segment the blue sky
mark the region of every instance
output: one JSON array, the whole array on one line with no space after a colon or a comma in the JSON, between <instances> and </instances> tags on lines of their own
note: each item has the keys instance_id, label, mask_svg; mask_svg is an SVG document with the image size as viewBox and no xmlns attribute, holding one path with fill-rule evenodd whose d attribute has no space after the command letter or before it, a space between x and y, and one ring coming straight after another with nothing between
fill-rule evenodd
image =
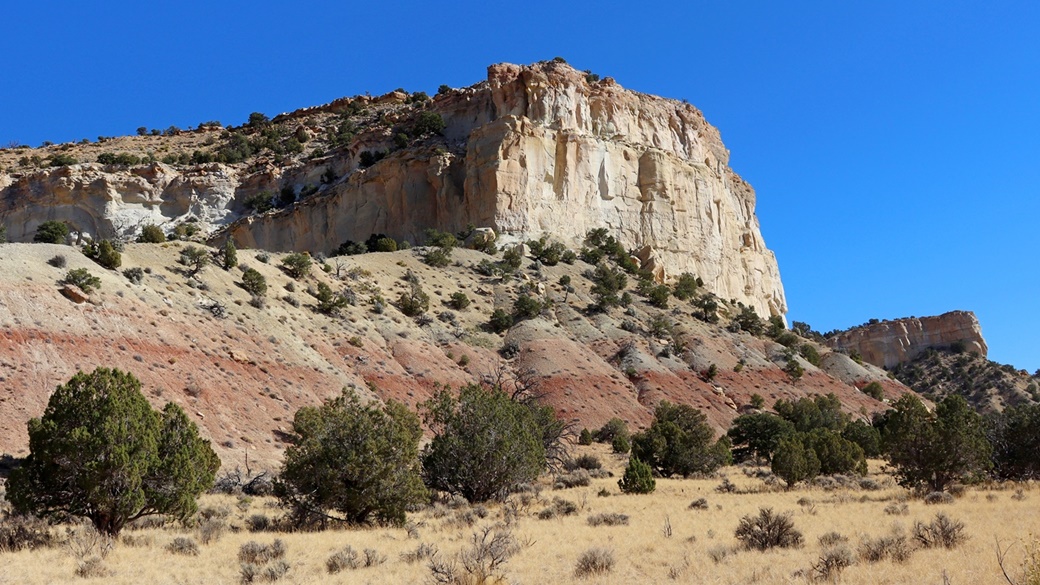
<instances>
[{"instance_id":1,"label":"blue sky","mask_svg":"<svg viewBox=\"0 0 1040 585\"><path fill-rule=\"evenodd\" d=\"M0 64L0 144L55 142L133 133L137 127L187 126L210 120L241 124L253 110L273 114L368 91L376 95L400 87L433 93L441 83L462 87L484 79L486 65L497 62L528 63L557 56L639 91L690 100L720 131L732 154L731 165L758 190L758 214L767 245L777 253L790 307L789 320L805 321L822 331L856 325L869 319L936 314L959 308L977 312L993 359L1033 371L1040 367L1040 232L1036 229L1040 198L1040 3L939 1L811 2L678 2L653 5L631 2L454 2L449 5L394 0L354 4L341 2L83 2L42 0L5 5L5 57Z\"/></svg>"}]
</instances>

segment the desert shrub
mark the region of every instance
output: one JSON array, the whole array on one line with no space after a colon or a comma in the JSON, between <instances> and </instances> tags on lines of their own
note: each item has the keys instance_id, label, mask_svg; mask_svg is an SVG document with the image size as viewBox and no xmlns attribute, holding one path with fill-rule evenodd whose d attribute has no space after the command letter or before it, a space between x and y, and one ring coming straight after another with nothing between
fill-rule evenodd
<instances>
[{"instance_id":1,"label":"desert shrub","mask_svg":"<svg viewBox=\"0 0 1040 585\"><path fill-rule=\"evenodd\" d=\"M577 513L578 508L575 503L558 497L554 497L551 505L538 513L537 518L544 520L573 515Z\"/></svg>"},{"instance_id":2,"label":"desert shrub","mask_svg":"<svg viewBox=\"0 0 1040 585\"><path fill-rule=\"evenodd\" d=\"M658 285L652 287L647 291L646 298L651 305L658 308L664 309L668 307L668 300L671 295L671 291L667 285Z\"/></svg>"},{"instance_id":3,"label":"desert shrub","mask_svg":"<svg viewBox=\"0 0 1040 585\"><path fill-rule=\"evenodd\" d=\"M349 303L348 298L342 294L334 292L330 286L323 282L319 282L316 289L314 296L317 302L316 307L317 311L326 315L337 315L342 308L346 307Z\"/></svg>"},{"instance_id":4,"label":"desert shrub","mask_svg":"<svg viewBox=\"0 0 1040 585\"><path fill-rule=\"evenodd\" d=\"M67 264L67 258L63 255L55 255L46 262L53 267L60 268L64 268Z\"/></svg>"},{"instance_id":5,"label":"desert shrub","mask_svg":"<svg viewBox=\"0 0 1040 585\"><path fill-rule=\"evenodd\" d=\"M135 284L140 284L143 280L144 274L144 270L139 267L134 267L123 270L122 274L126 279Z\"/></svg>"},{"instance_id":6,"label":"desert shrub","mask_svg":"<svg viewBox=\"0 0 1040 585\"><path fill-rule=\"evenodd\" d=\"M867 472L867 466L863 450L859 445L842 437L837 432L821 428L812 431L804 435L803 441L807 448L812 449L818 459L820 466L819 472L824 475L844 474L854 472L864 476Z\"/></svg>"},{"instance_id":7,"label":"desert shrub","mask_svg":"<svg viewBox=\"0 0 1040 585\"><path fill-rule=\"evenodd\" d=\"M253 541L247 542L240 547L238 557L240 564L240 574L242 583L267 582L273 582L278 580L288 572L290 566L284 559L286 550L284 544L280 539L276 539L271 545L263 545Z\"/></svg>"},{"instance_id":8,"label":"desert shrub","mask_svg":"<svg viewBox=\"0 0 1040 585\"><path fill-rule=\"evenodd\" d=\"M250 532L262 532L270 530L274 527L274 524L269 516L258 513L250 515L245 521L246 527Z\"/></svg>"},{"instance_id":9,"label":"desert shrub","mask_svg":"<svg viewBox=\"0 0 1040 585\"><path fill-rule=\"evenodd\" d=\"M401 561L411 564L424 560L429 560L435 558L439 551L435 545L424 543L420 543L414 550L405 552L400 555Z\"/></svg>"},{"instance_id":10,"label":"desert shrub","mask_svg":"<svg viewBox=\"0 0 1040 585\"><path fill-rule=\"evenodd\" d=\"M335 574L345 570L352 570L356 569L360 566L358 554L351 546L347 545L342 549L336 552L326 560L326 568L329 574Z\"/></svg>"},{"instance_id":11,"label":"desert shrub","mask_svg":"<svg viewBox=\"0 0 1040 585\"><path fill-rule=\"evenodd\" d=\"M442 134L445 127L445 123L441 115L435 112L427 111L423 111L418 117L412 129L413 135L420 136L427 134Z\"/></svg>"},{"instance_id":12,"label":"desert shrub","mask_svg":"<svg viewBox=\"0 0 1040 585\"><path fill-rule=\"evenodd\" d=\"M507 330L513 326L513 319L512 315L502 309L495 309L489 319L488 326L494 333L501 333Z\"/></svg>"},{"instance_id":13,"label":"desert shrub","mask_svg":"<svg viewBox=\"0 0 1040 585\"><path fill-rule=\"evenodd\" d=\"M809 344L802 344L799 349L799 353L806 361L815 366L819 367L821 364L821 357L817 349L813 346Z\"/></svg>"},{"instance_id":14,"label":"desert shrub","mask_svg":"<svg viewBox=\"0 0 1040 585\"><path fill-rule=\"evenodd\" d=\"M864 456L870 458L880 456L880 434L876 428L866 422L859 420L855 420L848 423L842 431L841 435L843 438L856 444L863 450Z\"/></svg>"},{"instance_id":15,"label":"desert shrub","mask_svg":"<svg viewBox=\"0 0 1040 585\"><path fill-rule=\"evenodd\" d=\"M672 295L681 300L687 300L693 297L701 283L695 276L690 273L682 273L677 279L672 292Z\"/></svg>"},{"instance_id":16,"label":"desert shrub","mask_svg":"<svg viewBox=\"0 0 1040 585\"><path fill-rule=\"evenodd\" d=\"M34 235L33 242L39 243L64 244L70 232L69 228L64 222L58 221L46 221L39 225Z\"/></svg>"},{"instance_id":17,"label":"desert shrub","mask_svg":"<svg viewBox=\"0 0 1040 585\"><path fill-rule=\"evenodd\" d=\"M613 553L611 550L603 548L592 548L583 552L579 557L575 571L575 577L582 578L609 573L613 568L615 561Z\"/></svg>"},{"instance_id":18,"label":"desert shrub","mask_svg":"<svg viewBox=\"0 0 1040 585\"><path fill-rule=\"evenodd\" d=\"M58 540L45 520L29 514L15 514L5 511L0 519L0 553L51 547L57 544Z\"/></svg>"},{"instance_id":19,"label":"desert shrub","mask_svg":"<svg viewBox=\"0 0 1040 585\"><path fill-rule=\"evenodd\" d=\"M965 527L963 522L952 519L942 512L936 514L935 518L928 524L919 521L915 522L912 531L912 537L924 548L943 548L952 549L965 541L968 537L964 532Z\"/></svg>"},{"instance_id":20,"label":"desert shrub","mask_svg":"<svg viewBox=\"0 0 1040 585\"><path fill-rule=\"evenodd\" d=\"M432 267L442 268L451 264L451 250L448 248L433 248L426 251L422 258L424 263Z\"/></svg>"},{"instance_id":21,"label":"desert shrub","mask_svg":"<svg viewBox=\"0 0 1040 585\"><path fill-rule=\"evenodd\" d=\"M286 552L286 548L284 542L279 539L275 539L270 545L261 544L255 541L249 541L241 545L238 554L238 561L245 563L249 563L264 564L272 560L283 558Z\"/></svg>"},{"instance_id":22,"label":"desert shrub","mask_svg":"<svg viewBox=\"0 0 1040 585\"><path fill-rule=\"evenodd\" d=\"M17 511L38 513L54 517L75 516L88 518L98 531L110 535L117 535L127 522L140 517L157 514L188 518L196 511L196 497L211 486L220 463L208 442L199 437L197 427L176 403L168 402L161 413L154 411L140 391L140 382L131 374L108 368L97 368L90 374L79 372L51 395L43 417L29 420L29 455L22 466L12 472L7 483L7 497Z\"/></svg>"},{"instance_id":23,"label":"desert shrub","mask_svg":"<svg viewBox=\"0 0 1040 585\"><path fill-rule=\"evenodd\" d=\"M625 471L624 475L618 482L619 487L623 493L635 493L639 494L652 493L656 487L656 482L653 477L651 469L649 465L641 461L633 455L630 459Z\"/></svg>"},{"instance_id":24,"label":"desert shrub","mask_svg":"<svg viewBox=\"0 0 1040 585\"><path fill-rule=\"evenodd\" d=\"M602 468L602 463L597 456L588 454L584 454L572 460L571 464L574 469L596 470Z\"/></svg>"},{"instance_id":25,"label":"desert shrub","mask_svg":"<svg viewBox=\"0 0 1040 585\"><path fill-rule=\"evenodd\" d=\"M189 245L182 249L180 252L179 262L188 268L188 277L196 276L210 261L210 253L205 249Z\"/></svg>"},{"instance_id":26,"label":"desert shrub","mask_svg":"<svg viewBox=\"0 0 1040 585\"><path fill-rule=\"evenodd\" d=\"M837 581L843 571L854 563L854 559L852 551L843 544L826 548L811 567L811 573L814 580L831 581Z\"/></svg>"},{"instance_id":27,"label":"desert shrub","mask_svg":"<svg viewBox=\"0 0 1040 585\"><path fill-rule=\"evenodd\" d=\"M423 290L419 284L412 283L409 292L402 292L398 301L398 307L405 316L414 317L426 312L429 308L429 296Z\"/></svg>"},{"instance_id":28,"label":"desert shrub","mask_svg":"<svg viewBox=\"0 0 1040 585\"><path fill-rule=\"evenodd\" d=\"M590 475L587 470L579 469L570 473L563 474L557 477L554 483L554 489L568 489L576 487L585 487L590 485L591 479Z\"/></svg>"},{"instance_id":29,"label":"desert shrub","mask_svg":"<svg viewBox=\"0 0 1040 585\"><path fill-rule=\"evenodd\" d=\"M535 297L525 294L521 294L514 303L513 310L516 320L522 320L536 317L541 313L543 306L541 302Z\"/></svg>"},{"instance_id":30,"label":"desert shrub","mask_svg":"<svg viewBox=\"0 0 1040 585\"><path fill-rule=\"evenodd\" d=\"M309 255L302 253L291 253L284 257L281 262L282 268L290 278L299 279L309 274L312 266L312 261Z\"/></svg>"},{"instance_id":31,"label":"desert shrub","mask_svg":"<svg viewBox=\"0 0 1040 585\"><path fill-rule=\"evenodd\" d=\"M872 381L861 389L861 391L876 400L883 400L884 396L884 391L882 385L876 381Z\"/></svg>"},{"instance_id":32,"label":"desert shrub","mask_svg":"<svg viewBox=\"0 0 1040 585\"><path fill-rule=\"evenodd\" d=\"M226 520L222 517L209 517L200 521L197 528L200 541L204 544L209 544L218 540L223 533L226 527Z\"/></svg>"},{"instance_id":33,"label":"desert shrub","mask_svg":"<svg viewBox=\"0 0 1040 585\"><path fill-rule=\"evenodd\" d=\"M266 294L267 288L266 278L258 271L252 268L246 268L242 275L242 288L254 297L262 297Z\"/></svg>"},{"instance_id":34,"label":"desert shrub","mask_svg":"<svg viewBox=\"0 0 1040 585\"><path fill-rule=\"evenodd\" d=\"M630 433L626 423L621 418L613 417L599 429L593 433L593 437L597 442L604 443L611 443L615 437L620 436L630 437Z\"/></svg>"},{"instance_id":35,"label":"desert shrub","mask_svg":"<svg viewBox=\"0 0 1040 585\"><path fill-rule=\"evenodd\" d=\"M924 503L930 505L947 504L951 504L955 501L953 495L947 492L930 492L924 496L923 501Z\"/></svg>"},{"instance_id":36,"label":"desert shrub","mask_svg":"<svg viewBox=\"0 0 1040 585\"><path fill-rule=\"evenodd\" d=\"M83 254L105 268L112 269L118 268L121 264L121 254L113 245L111 241L107 240L102 240L99 242L90 242L84 245L82 249Z\"/></svg>"},{"instance_id":37,"label":"desert shrub","mask_svg":"<svg viewBox=\"0 0 1040 585\"><path fill-rule=\"evenodd\" d=\"M504 495L510 489L522 483L533 481L546 466L546 450L541 433L542 426L536 417L535 409L514 400L499 388L485 388L472 384L462 387L457 398L444 389L422 405L424 419L435 435L422 454L423 466L428 487L462 496L471 502L481 502Z\"/></svg>"},{"instance_id":38,"label":"desert shrub","mask_svg":"<svg viewBox=\"0 0 1040 585\"><path fill-rule=\"evenodd\" d=\"M804 537L794 526L791 513L774 513L771 508L761 508L757 516L746 516L742 517L735 532L736 537L746 549L751 549L763 551L773 548L789 548L801 546Z\"/></svg>"},{"instance_id":39,"label":"desert shrub","mask_svg":"<svg viewBox=\"0 0 1040 585\"><path fill-rule=\"evenodd\" d=\"M725 435L714 441L714 433L703 413L692 406L661 401L656 407L654 421L646 431L633 436L632 447L633 457L645 462L654 470L666 477L673 475L687 476L697 473L711 473L731 461L729 439Z\"/></svg>"},{"instance_id":40,"label":"desert shrub","mask_svg":"<svg viewBox=\"0 0 1040 585\"><path fill-rule=\"evenodd\" d=\"M909 506L905 503L894 502L887 505L883 510L885 514L892 515L909 515Z\"/></svg>"},{"instance_id":41,"label":"desert shrub","mask_svg":"<svg viewBox=\"0 0 1040 585\"><path fill-rule=\"evenodd\" d=\"M471 546L459 553L455 560L432 559L430 563L431 579L433 583L447 585L488 584L503 581L500 574L501 566L521 550L521 545L508 529L488 526L473 534Z\"/></svg>"},{"instance_id":42,"label":"desert shrub","mask_svg":"<svg viewBox=\"0 0 1040 585\"><path fill-rule=\"evenodd\" d=\"M589 276L593 283L590 292L595 299L594 308L602 311L622 304L619 294L626 287L627 279L624 273L616 268L612 268L601 262Z\"/></svg>"},{"instance_id":43,"label":"desert shrub","mask_svg":"<svg viewBox=\"0 0 1040 585\"><path fill-rule=\"evenodd\" d=\"M190 556L198 556L199 552L199 548L196 542L192 539L188 537L177 537L164 548L172 554L176 554Z\"/></svg>"},{"instance_id":44,"label":"desert shrub","mask_svg":"<svg viewBox=\"0 0 1040 585\"><path fill-rule=\"evenodd\" d=\"M579 435L578 443L581 445L591 445L593 441L592 433L590 432L588 428L583 428Z\"/></svg>"},{"instance_id":45,"label":"desert shrub","mask_svg":"<svg viewBox=\"0 0 1040 585\"><path fill-rule=\"evenodd\" d=\"M142 243L161 243L166 241L166 237L162 229L158 225L152 224L143 225L141 232L137 238L137 242Z\"/></svg>"},{"instance_id":46,"label":"desert shrub","mask_svg":"<svg viewBox=\"0 0 1040 585\"><path fill-rule=\"evenodd\" d=\"M888 559L898 562L904 562L912 556L914 548L904 534L895 533L890 535L873 538L864 538L859 546L858 553L860 559L873 563Z\"/></svg>"},{"instance_id":47,"label":"desert shrub","mask_svg":"<svg viewBox=\"0 0 1040 585\"><path fill-rule=\"evenodd\" d=\"M76 576L84 578L104 578L110 576L111 572L104 564L102 558L94 556L79 560L75 571Z\"/></svg>"},{"instance_id":48,"label":"desert shrub","mask_svg":"<svg viewBox=\"0 0 1040 585\"><path fill-rule=\"evenodd\" d=\"M275 488L280 501L293 512L298 524L316 516L322 519L335 519L354 524L374 521L403 525L407 508L418 503L426 496L419 469L418 448L421 430L417 416L406 407L392 400L381 406L363 405L355 392L346 392L318 407L305 407L296 412L293 423L293 439L285 454L284 464Z\"/></svg>"},{"instance_id":49,"label":"desert shrub","mask_svg":"<svg viewBox=\"0 0 1040 585\"><path fill-rule=\"evenodd\" d=\"M466 309L470 305L471 301L465 293L459 292L455 292L449 297L448 305L452 308L459 311Z\"/></svg>"},{"instance_id":50,"label":"desert shrub","mask_svg":"<svg viewBox=\"0 0 1040 585\"><path fill-rule=\"evenodd\" d=\"M589 526L597 527L600 526L621 526L628 525L629 521L629 516L624 514L616 513L599 513L588 517L587 522Z\"/></svg>"},{"instance_id":51,"label":"desert shrub","mask_svg":"<svg viewBox=\"0 0 1040 585\"><path fill-rule=\"evenodd\" d=\"M616 454L627 454L631 449L631 441L628 435L617 435L612 439L611 444L612 452Z\"/></svg>"},{"instance_id":52,"label":"desert shrub","mask_svg":"<svg viewBox=\"0 0 1040 585\"><path fill-rule=\"evenodd\" d=\"M221 248L219 253L220 265L225 270L229 270L238 265L237 249L232 238L229 237Z\"/></svg>"},{"instance_id":53,"label":"desert shrub","mask_svg":"<svg viewBox=\"0 0 1040 585\"><path fill-rule=\"evenodd\" d=\"M688 507L688 509L695 510L707 510L709 507L708 501L704 498L700 498L693 501Z\"/></svg>"}]
</instances>

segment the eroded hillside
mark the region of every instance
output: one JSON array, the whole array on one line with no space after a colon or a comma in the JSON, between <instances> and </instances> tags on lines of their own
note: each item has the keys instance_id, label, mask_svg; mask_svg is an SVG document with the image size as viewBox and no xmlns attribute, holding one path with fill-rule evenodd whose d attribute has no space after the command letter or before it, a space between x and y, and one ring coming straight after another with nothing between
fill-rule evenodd
<instances>
[{"instance_id":1,"label":"eroded hillside","mask_svg":"<svg viewBox=\"0 0 1040 585\"><path fill-rule=\"evenodd\" d=\"M770 404L777 399L834 392L851 413L873 413L885 405L856 389L876 380L882 383L889 399L907 390L880 370L796 337L787 341L794 349L808 343L821 354L820 368L773 340L727 329L738 308L720 300L717 325L702 321L696 304L706 293L702 288L689 302L671 298L667 309L653 307L629 279L632 306L592 312L588 263L542 266L525 257L518 273L509 276L480 274L479 264L503 260L475 250L456 249L447 267L435 268L422 263L421 249L330 258L325 273L317 263L309 275L295 281L278 266L284 255L239 249L239 267L226 271L212 264L193 277L178 261L183 248L199 243L127 244L120 269L144 268L141 283L130 282L120 271L103 269L71 246L42 244L0 244L0 451L26 454L25 421L41 414L51 391L77 371L104 365L129 370L140 378L152 403L177 402L194 418L227 465L242 465L245 461L275 464L295 410L352 386L370 397L393 398L414 406L427 398L438 384L458 385L496 374L509 382L518 375L538 383L560 416L594 429L615 415L638 427L650 421L653 404L662 398L702 408L720 431L759 394ZM521 321L500 335L486 327L494 308L510 313L521 294L547 305L537 316ZM101 279L101 289L80 305L62 295L57 281L76 268L84 268ZM321 314L313 294L322 282L351 301L338 315ZM256 308L241 284L245 267L259 271L269 284L264 307ZM406 317L397 301L412 290L414 280L430 298L429 309L419 317ZM453 293L464 293L472 303L463 310L448 308ZM805 373L796 379L786 369L792 359ZM59 256L66 258L61 269L47 262ZM571 292L560 280L569 276Z\"/></svg>"}]
</instances>

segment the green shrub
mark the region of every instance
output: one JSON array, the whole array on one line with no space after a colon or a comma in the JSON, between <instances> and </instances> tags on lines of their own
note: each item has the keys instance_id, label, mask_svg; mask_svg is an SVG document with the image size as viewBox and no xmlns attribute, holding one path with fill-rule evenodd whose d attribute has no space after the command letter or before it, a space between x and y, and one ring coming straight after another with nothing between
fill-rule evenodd
<instances>
[{"instance_id":1,"label":"green shrub","mask_svg":"<svg viewBox=\"0 0 1040 585\"><path fill-rule=\"evenodd\" d=\"M517 485L535 480L546 466L546 452L539 422L530 406L512 400L500 388L486 388L473 384L462 387L457 398L444 389L423 405L424 419L435 435L424 451L422 457L427 483L431 488L461 495L472 503L502 496Z\"/></svg>"},{"instance_id":2,"label":"green shrub","mask_svg":"<svg viewBox=\"0 0 1040 585\"><path fill-rule=\"evenodd\" d=\"M210 254L208 250L190 245L183 248L180 252L180 263L188 267L188 276L192 277L199 273L210 261Z\"/></svg>"},{"instance_id":3,"label":"green shrub","mask_svg":"<svg viewBox=\"0 0 1040 585\"><path fill-rule=\"evenodd\" d=\"M616 454L627 454L631 449L631 442L628 435L615 435L611 441L612 452Z\"/></svg>"},{"instance_id":4,"label":"green shrub","mask_svg":"<svg viewBox=\"0 0 1040 585\"><path fill-rule=\"evenodd\" d=\"M459 292L455 292L449 297L448 305L455 310L464 310L470 305L471 301L465 293Z\"/></svg>"},{"instance_id":5,"label":"green shrub","mask_svg":"<svg viewBox=\"0 0 1040 585\"><path fill-rule=\"evenodd\" d=\"M121 254L113 245L109 240L102 240L99 242L90 242L84 245L82 249L83 254L105 268L112 269L118 268L121 264Z\"/></svg>"},{"instance_id":6,"label":"green shrub","mask_svg":"<svg viewBox=\"0 0 1040 585\"><path fill-rule=\"evenodd\" d=\"M872 381L861 389L862 392L875 399L880 401L884 399L884 390L882 385L876 381Z\"/></svg>"},{"instance_id":7,"label":"green shrub","mask_svg":"<svg viewBox=\"0 0 1040 585\"><path fill-rule=\"evenodd\" d=\"M100 288L101 282L99 278L94 276L85 268L76 268L68 271L65 276L60 282L64 284L70 284L76 286L88 294Z\"/></svg>"},{"instance_id":8,"label":"green shrub","mask_svg":"<svg viewBox=\"0 0 1040 585\"><path fill-rule=\"evenodd\" d=\"M530 319L539 316L543 307L542 303L535 297L525 294L521 294L514 303L513 309L516 320L521 320Z\"/></svg>"},{"instance_id":9,"label":"green shrub","mask_svg":"<svg viewBox=\"0 0 1040 585\"><path fill-rule=\"evenodd\" d=\"M629 439L630 433L626 423L618 417L612 418L593 434L594 439L598 442L603 443L612 443L616 437L621 436Z\"/></svg>"},{"instance_id":10,"label":"green shrub","mask_svg":"<svg viewBox=\"0 0 1040 585\"><path fill-rule=\"evenodd\" d=\"M262 297L266 294L267 288L266 278L258 271L252 268L248 268L243 272L242 279L242 288L255 297Z\"/></svg>"},{"instance_id":11,"label":"green shrub","mask_svg":"<svg viewBox=\"0 0 1040 585\"><path fill-rule=\"evenodd\" d=\"M783 480L789 489L800 481L809 480L819 474L820 463L814 451L804 444L800 436L795 434L781 436L772 455L771 466L772 472Z\"/></svg>"},{"instance_id":12,"label":"green shrub","mask_svg":"<svg viewBox=\"0 0 1040 585\"><path fill-rule=\"evenodd\" d=\"M348 299L343 295L334 292L328 284L320 282L314 295L317 302L316 309L321 313L327 315L337 315L341 309L349 304Z\"/></svg>"},{"instance_id":13,"label":"green shrub","mask_svg":"<svg viewBox=\"0 0 1040 585\"><path fill-rule=\"evenodd\" d=\"M426 134L434 134L441 135L445 129L446 125L441 115L434 112L424 111L418 117L413 127L412 132L414 136L422 136Z\"/></svg>"},{"instance_id":14,"label":"green shrub","mask_svg":"<svg viewBox=\"0 0 1040 585\"><path fill-rule=\"evenodd\" d=\"M154 411L140 390L140 384L134 375L113 369L99 368L90 374L79 372L52 394L43 416L29 421L29 455L22 466L11 473L7 486L7 496L16 510L56 517L68 515L88 518L99 532L115 535L133 518L154 514L171 515L185 520L196 511L196 496L212 486L219 461L208 442L200 438L196 426L176 404L169 402L161 413Z\"/></svg>"},{"instance_id":15,"label":"green shrub","mask_svg":"<svg viewBox=\"0 0 1040 585\"><path fill-rule=\"evenodd\" d=\"M418 454L422 430L417 416L405 405L389 400L384 404L374 403L362 404L357 394L351 391L327 401L319 407L302 407L294 416L292 436L276 486L276 495L297 521L304 522L310 518L333 518L352 524L361 524L372 520L399 525L404 523L406 510L424 501L427 494L422 482Z\"/></svg>"},{"instance_id":16,"label":"green shrub","mask_svg":"<svg viewBox=\"0 0 1040 585\"><path fill-rule=\"evenodd\" d=\"M137 242L142 243L161 243L166 241L166 237L162 229L158 225L152 224L143 225L140 235L138 237Z\"/></svg>"},{"instance_id":17,"label":"green shrub","mask_svg":"<svg viewBox=\"0 0 1040 585\"><path fill-rule=\"evenodd\" d=\"M502 309L495 309L492 314L489 320L489 328L496 333L501 333L507 330L513 326L513 317L509 313Z\"/></svg>"},{"instance_id":18,"label":"green shrub","mask_svg":"<svg viewBox=\"0 0 1040 585\"><path fill-rule=\"evenodd\" d=\"M70 232L69 228L65 223L58 221L46 221L39 225L33 239L35 243L64 244Z\"/></svg>"},{"instance_id":19,"label":"green shrub","mask_svg":"<svg viewBox=\"0 0 1040 585\"><path fill-rule=\"evenodd\" d=\"M646 431L633 436L632 452L634 457L644 461L663 476L680 475L687 476L697 473L711 473L732 460L728 438L724 436L714 441L714 433L702 412L689 405L681 404L674 405L662 400L655 409L655 419Z\"/></svg>"},{"instance_id":20,"label":"green shrub","mask_svg":"<svg viewBox=\"0 0 1040 585\"><path fill-rule=\"evenodd\" d=\"M631 457L627 466L623 477L618 482L619 487L623 493L632 493L641 494L652 493L656 487L656 483L649 465L640 461L637 457Z\"/></svg>"},{"instance_id":21,"label":"green shrub","mask_svg":"<svg viewBox=\"0 0 1040 585\"><path fill-rule=\"evenodd\" d=\"M274 209L274 194L269 191L262 191L247 198L244 202L246 208L258 214L261 214Z\"/></svg>"},{"instance_id":22,"label":"green shrub","mask_svg":"<svg viewBox=\"0 0 1040 585\"><path fill-rule=\"evenodd\" d=\"M591 445L593 441L591 432L587 428L583 428L579 435L579 441L578 441L580 445Z\"/></svg>"},{"instance_id":23,"label":"green shrub","mask_svg":"<svg viewBox=\"0 0 1040 585\"><path fill-rule=\"evenodd\" d=\"M671 295L671 291L667 285L658 285L652 287L648 290L647 297L648 302L655 307L663 309L668 308L668 300Z\"/></svg>"},{"instance_id":24,"label":"green shrub","mask_svg":"<svg viewBox=\"0 0 1040 585\"><path fill-rule=\"evenodd\" d=\"M733 320L734 325L740 330L744 331L757 336L762 334L765 330L765 326L753 307L747 306L741 306L741 311Z\"/></svg>"},{"instance_id":25,"label":"green shrub","mask_svg":"<svg viewBox=\"0 0 1040 585\"><path fill-rule=\"evenodd\" d=\"M59 153L49 156L47 160L48 166L52 167L59 166L67 166L74 165L78 163L77 159L66 153Z\"/></svg>"},{"instance_id":26,"label":"green shrub","mask_svg":"<svg viewBox=\"0 0 1040 585\"><path fill-rule=\"evenodd\" d=\"M692 274L687 272L682 274L678 277L673 290L672 295L679 299L684 301L692 298L695 294L697 289L700 284L699 280Z\"/></svg>"},{"instance_id":27,"label":"green shrub","mask_svg":"<svg viewBox=\"0 0 1040 585\"><path fill-rule=\"evenodd\" d=\"M595 299L595 307L602 311L622 304L618 293L624 289L627 283L627 277L620 271L601 263L595 269L590 278L594 284L590 291Z\"/></svg>"},{"instance_id":28,"label":"green shrub","mask_svg":"<svg viewBox=\"0 0 1040 585\"><path fill-rule=\"evenodd\" d=\"M401 312L410 317L414 317L426 312L429 308L429 296L422 289L420 285L413 283L409 292L402 292L398 301L398 307Z\"/></svg>"},{"instance_id":29,"label":"green shrub","mask_svg":"<svg viewBox=\"0 0 1040 585\"><path fill-rule=\"evenodd\" d=\"M144 274L144 270L139 267L135 267L131 268L125 269L122 273L129 281L135 284L140 284L143 280Z\"/></svg>"},{"instance_id":30,"label":"green shrub","mask_svg":"<svg viewBox=\"0 0 1040 585\"><path fill-rule=\"evenodd\" d=\"M303 277L309 275L312 265L312 261L309 255L304 253L291 253L284 257L281 262L282 268L290 277L298 280Z\"/></svg>"},{"instance_id":31,"label":"green shrub","mask_svg":"<svg viewBox=\"0 0 1040 585\"><path fill-rule=\"evenodd\" d=\"M451 264L451 248L434 248L427 251L423 256L423 262L431 267L442 268Z\"/></svg>"},{"instance_id":32,"label":"green shrub","mask_svg":"<svg viewBox=\"0 0 1040 585\"><path fill-rule=\"evenodd\" d=\"M233 239L229 237L225 242L221 249L219 256L220 257L221 267L225 270L229 270L238 265L237 252Z\"/></svg>"}]
</instances>

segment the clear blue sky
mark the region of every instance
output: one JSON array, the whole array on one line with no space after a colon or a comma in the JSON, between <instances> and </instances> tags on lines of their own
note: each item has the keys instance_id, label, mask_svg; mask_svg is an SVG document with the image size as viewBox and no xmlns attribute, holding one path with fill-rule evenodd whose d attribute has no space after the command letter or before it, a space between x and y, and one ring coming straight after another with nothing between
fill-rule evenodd
<instances>
[{"instance_id":1,"label":"clear blue sky","mask_svg":"<svg viewBox=\"0 0 1040 585\"><path fill-rule=\"evenodd\" d=\"M793 320L806 321L819 330L848 327L869 320L968 309L978 313L993 359L1033 371L1040 367L1040 236L1037 227L1040 198L1040 3L1023 1L727 2L622 3L614 2L325 2L85 2L40 0L5 5L5 57L0 64L0 144L55 142L133 133L137 127L187 126L210 120L241 124L252 110L273 114L368 91L376 95L398 87L433 92L442 83L460 87L483 80L488 63L528 63L558 56L636 90L691 101L720 129L732 154L731 165L757 188L759 220L767 243L777 254Z\"/></svg>"}]
</instances>

